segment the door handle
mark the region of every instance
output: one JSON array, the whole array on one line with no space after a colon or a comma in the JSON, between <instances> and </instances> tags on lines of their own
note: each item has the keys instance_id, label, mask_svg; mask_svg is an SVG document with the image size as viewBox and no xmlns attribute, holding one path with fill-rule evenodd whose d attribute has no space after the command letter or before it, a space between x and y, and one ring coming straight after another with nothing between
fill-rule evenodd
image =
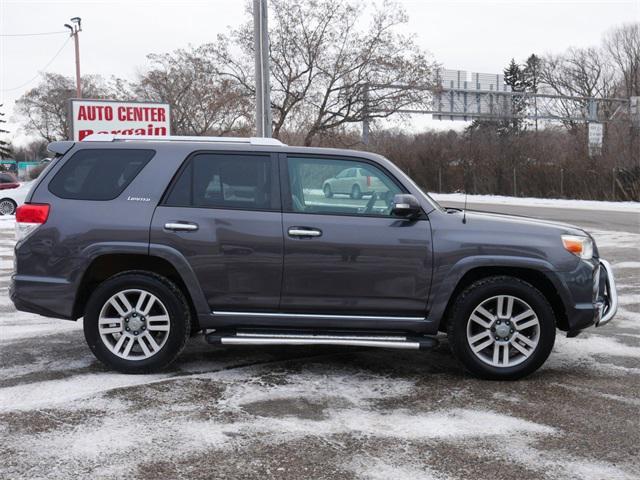
<instances>
[{"instance_id":1,"label":"door handle","mask_svg":"<svg viewBox=\"0 0 640 480\"><path fill-rule=\"evenodd\" d=\"M290 227L288 230L288 235L292 237L320 237L322 234L321 230L312 228L302 227Z\"/></svg>"},{"instance_id":2,"label":"door handle","mask_svg":"<svg viewBox=\"0 0 640 480\"><path fill-rule=\"evenodd\" d=\"M166 230L177 231L194 231L198 230L199 226L197 224L188 222L169 222L165 223L164 227Z\"/></svg>"}]
</instances>

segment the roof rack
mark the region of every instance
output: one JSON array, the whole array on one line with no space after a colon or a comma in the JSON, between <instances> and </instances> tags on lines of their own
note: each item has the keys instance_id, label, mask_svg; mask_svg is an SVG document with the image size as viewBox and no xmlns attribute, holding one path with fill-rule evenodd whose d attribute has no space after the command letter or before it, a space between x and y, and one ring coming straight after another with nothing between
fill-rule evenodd
<instances>
[{"instance_id":1,"label":"roof rack","mask_svg":"<svg viewBox=\"0 0 640 480\"><path fill-rule=\"evenodd\" d=\"M156 142L160 141L218 143L228 143L273 146L287 146L285 144L276 139L271 138L253 137L221 137L187 136L156 136L101 134L90 134L82 140L85 142L102 142L125 141L152 141Z\"/></svg>"}]
</instances>

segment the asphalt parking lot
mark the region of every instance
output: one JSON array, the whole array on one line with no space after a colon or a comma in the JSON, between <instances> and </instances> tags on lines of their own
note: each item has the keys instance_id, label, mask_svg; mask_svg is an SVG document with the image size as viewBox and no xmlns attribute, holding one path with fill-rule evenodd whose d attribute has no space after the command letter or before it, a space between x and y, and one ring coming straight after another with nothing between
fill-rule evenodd
<instances>
[{"instance_id":1,"label":"asphalt parking lot","mask_svg":"<svg viewBox=\"0 0 640 480\"><path fill-rule=\"evenodd\" d=\"M602 255L614 265L621 301L619 313L610 325L569 340L559 334L552 356L536 374L513 383L480 381L467 376L451 356L445 339L434 351L422 352L343 348L211 347L200 337L194 337L171 370L159 375L127 376L111 372L96 361L85 344L80 324L16 312L6 294L12 266L13 231L10 218L0 220L0 478L14 479L119 478L144 479L204 478L263 479L640 479L640 222L638 213L519 207L517 213L562 220L587 227L597 240ZM496 212L510 208L484 206Z\"/></svg>"}]
</instances>

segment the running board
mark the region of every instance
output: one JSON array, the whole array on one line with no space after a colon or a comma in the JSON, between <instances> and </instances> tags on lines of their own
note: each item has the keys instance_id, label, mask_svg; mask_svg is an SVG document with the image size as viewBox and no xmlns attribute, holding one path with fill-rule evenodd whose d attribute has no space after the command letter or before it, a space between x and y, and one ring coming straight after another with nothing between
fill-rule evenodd
<instances>
[{"instance_id":1,"label":"running board","mask_svg":"<svg viewBox=\"0 0 640 480\"><path fill-rule=\"evenodd\" d=\"M368 335L331 333L333 334L305 333L255 332L247 331L229 332L215 331L205 336L207 342L211 344L236 345L299 345L354 346L418 350L432 348L438 345L438 340L432 337L420 336L411 337L392 335Z\"/></svg>"}]
</instances>

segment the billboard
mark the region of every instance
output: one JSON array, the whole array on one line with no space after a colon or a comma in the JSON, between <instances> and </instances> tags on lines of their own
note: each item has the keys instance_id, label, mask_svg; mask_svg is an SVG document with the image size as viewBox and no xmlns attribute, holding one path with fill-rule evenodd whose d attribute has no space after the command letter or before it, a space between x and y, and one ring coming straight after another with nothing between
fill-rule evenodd
<instances>
[{"instance_id":1,"label":"billboard","mask_svg":"<svg viewBox=\"0 0 640 480\"><path fill-rule=\"evenodd\" d=\"M459 70L440 69L436 75L436 81L438 88L434 96L434 113L433 118L439 120L470 120L474 118L493 117L511 114L511 87L505 83L503 74L494 74L471 72Z\"/></svg>"},{"instance_id":2,"label":"billboard","mask_svg":"<svg viewBox=\"0 0 640 480\"><path fill-rule=\"evenodd\" d=\"M71 99L70 104L70 138L75 141L82 141L86 136L96 133L106 133L120 135L170 136L170 108L169 104L86 99Z\"/></svg>"}]
</instances>

